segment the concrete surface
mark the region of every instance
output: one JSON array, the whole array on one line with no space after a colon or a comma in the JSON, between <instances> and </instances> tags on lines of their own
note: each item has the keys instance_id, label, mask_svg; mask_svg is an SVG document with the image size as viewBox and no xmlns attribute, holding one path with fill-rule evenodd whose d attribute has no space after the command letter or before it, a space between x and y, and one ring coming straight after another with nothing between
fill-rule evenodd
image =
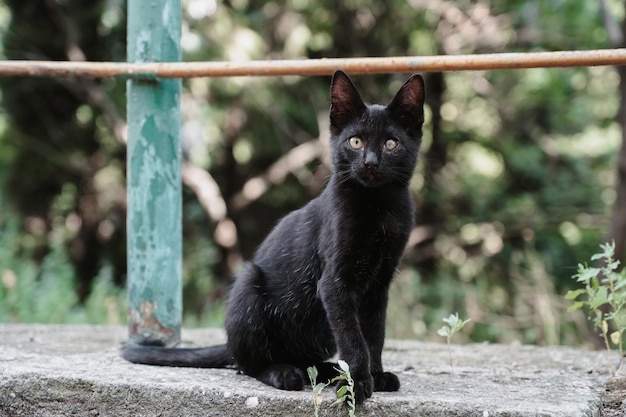
<instances>
[{"instance_id":1,"label":"concrete surface","mask_svg":"<svg viewBox=\"0 0 626 417\"><path fill-rule=\"evenodd\" d=\"M220 370L155 367L128 363L119 356L119 349L127 335L124 327L18 325L0 324L0 416L54 417L59 416L161 416L314 416L311 391L287 392L274 389L232 370ZM383 359L386 369L398 374L402 387L397 393L377 393L358 410L356 416L430 417L435 416L558 416L571 417L600 415L601 399L609 378L609 358L607 352L589 352L571 348L481 344L453 346L454 370L449 366L447 345L412 341L388 340ZM183 343L189 347L217 343L225 340L222 330L182 330ZM330 388L324 391L320 416L345 416L348 411L331 407L335 391Z\"/></svg>"}]
</instances>

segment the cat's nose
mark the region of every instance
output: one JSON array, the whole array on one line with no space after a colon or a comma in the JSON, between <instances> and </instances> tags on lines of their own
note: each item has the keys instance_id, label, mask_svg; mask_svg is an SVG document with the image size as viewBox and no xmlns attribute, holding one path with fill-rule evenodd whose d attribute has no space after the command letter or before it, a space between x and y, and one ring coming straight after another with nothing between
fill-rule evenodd
<instances>
[{"instance_id":1,"label":"cat's nose","mask_svg":"<svg viewBox=\"0 0 626 417\"><path fill-rule=\"evenodd\" d=\"M379 164L378 158L375 152L367 152L364 164L369 169L377 167Z\"/></svg>"}]
</instances>

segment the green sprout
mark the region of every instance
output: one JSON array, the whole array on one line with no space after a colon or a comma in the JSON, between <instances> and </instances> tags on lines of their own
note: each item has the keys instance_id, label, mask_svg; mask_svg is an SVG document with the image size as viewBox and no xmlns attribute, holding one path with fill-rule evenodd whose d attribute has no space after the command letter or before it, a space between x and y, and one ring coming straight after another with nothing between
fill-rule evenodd
<instances>
[{"instance_id":1,"label":"green sprout","mask_svg":"<svg viewBox=\"0 0 626 417\"><path fill-rule=\"evenodd\" d=\"M318 369L314 366L307 368L307 372L310 379L313 390L314 417L319 417L319 407L322 401L322 392L324 388L329 384L325 383L317 383Z\"/></svg>"},{"instance_id":2,"label":"green sprout","mask_svg":"<svg viewBox=\"0 0 626 417\"><path fill-rule=\"evenodd\" d=\"M460 319L458 313L455 313L446 318L441 319L447 324L443 326L436 332L442 337L446 337L448 349L450 365L453 371L454 370L452 357L451 346L451 340L454 333L461 331L465 325L471 319L465 320Z\"/></svg>"},{"instance_id":3,"label":"green sprout","mask_svg":"<svg viewBox=\"0 0 626 417\"><path fill-rule=\"evenodd\" d=\"M314 416L319 417L319 408L322 402L322 393L323 389L332 384L339 381L344 381L347 383L339 388L336 394L337 398L333 405L339 405L344 403L348 405L348 409L349 417L355 417L355 405L354 382L351 376L348 364L342 360L338 360L339 369L335 368L339 374L328 382L327 383L317 382L318 372L317 368L314 366L307 368L307 372L309 376L313 390Z\"/></svg>"},{"instance_id":4,"label":"green sprout","mask_svg":"<svg viewBox=\"0 0 626 417\"><path fill-rule=\"evenodd\" d=\"M339 369L336 370L341 373L330 381L332 383L343 380L347 382L336 391L337 399L334 404L338 405L344 403L348 404L349 410L349 416L354 417L355 413L355 404L354 381L351 376L348 364L344 361L338 360Z\"/></svg>"}]
</instances>

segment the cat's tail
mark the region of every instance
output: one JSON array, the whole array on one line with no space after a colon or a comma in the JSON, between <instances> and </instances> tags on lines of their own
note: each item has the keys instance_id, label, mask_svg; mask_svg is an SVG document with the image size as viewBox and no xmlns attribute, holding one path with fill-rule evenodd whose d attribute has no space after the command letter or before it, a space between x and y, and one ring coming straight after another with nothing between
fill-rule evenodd
<instances>
[{"instance_id":1,"label":"cat's tail","mask_svg":"<svg viewBox=\"0 0 626 417\"><path fill-rule=\"evenodd\" d=\"M226 368L235 367L236 364L226 344L199 348L169 348L154 346L143 346L130 343L127 343L122 350L122 357L131 362L141 364L182 367L213 368Z\"/></svg>"}]
</instances>

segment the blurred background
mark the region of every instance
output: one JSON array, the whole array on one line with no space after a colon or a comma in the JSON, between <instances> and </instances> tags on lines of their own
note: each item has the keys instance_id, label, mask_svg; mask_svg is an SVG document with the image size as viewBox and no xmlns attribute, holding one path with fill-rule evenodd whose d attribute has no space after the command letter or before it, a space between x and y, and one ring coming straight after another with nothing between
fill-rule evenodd
<instances>
[{"instance_id":1,"label":"blurred background","mask_svg":"<svg viewBox=\"0 0 626 417\"><path fill-rule=\"evenodd\" d=\"M435 340L443 318L457 311L470 321L458 340L594 346L595 336L582 312L569 313L563 295L577 284L571 277L606 240L614 239L623 259L626 222L626 154L621 157L622 181L618 171L626 113L622 110L621 68L595 67L427 74L427 114L421 160L411 185L417 204L416 226L391 292L387 331L390 337ZM0 78L0 322L81 323L124 324L126 319L125 162L125 82L121 79L88 79ZM182 100L184 169L184 326L221 326L229 280L281 216L317 196L328 178L327 127L330 77L200 78L185 80ZM624 5L616 0L506 0L311 1L183 0L183 60L195 61L460 54L526 51L575 50L615 47L623 44ZM126 3L122 0L6 0L0 4L0 59L126 61ZM365 101L386 103L409 75L352 76Z\"/></svg>"}]
</instances>

